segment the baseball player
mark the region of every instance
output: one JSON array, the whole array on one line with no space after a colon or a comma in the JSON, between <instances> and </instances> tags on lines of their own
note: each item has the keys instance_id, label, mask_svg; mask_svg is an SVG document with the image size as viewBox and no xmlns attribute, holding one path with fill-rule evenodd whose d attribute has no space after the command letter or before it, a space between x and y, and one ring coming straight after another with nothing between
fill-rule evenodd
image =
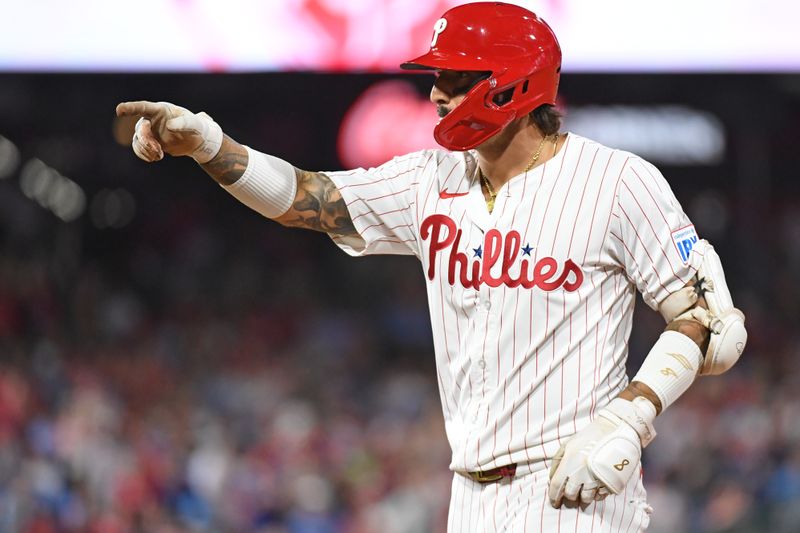
<instances>
[{"instance_id":1,"label":"baseball player","mask_svg":"<svg viewBox=\"0 0 800 533\"><path fill-rule=\"evenodd\" d=\"M427 69L437 74L430 97L441 118L433 134L443 149L426 150L398 157L376 168L312 173L233 141L209 116L166 103L130 102L117 106L118 115L140 117L132 143L135 154L146 161L160 160L164 153L192 157L233 196L261 214L284 225L324 231L349 255L415 254L424 268L434 337L438 384L454 470L448 532L641 531L647 527L650 511L641 482L640 451L655 438L654 418L679 398L699 375L724 373L739 359L746 341L743 315L732 304L720 261L712 246L699 237L659 171L642 158L560 130L560 116L554 109L561 65L561 49L550 27L533 13L515 5L487 1L454 7L435 22L429 51L401 66L406 69ZM625 367L636 290L668 323L630 384Z\"/></svg>"}]
</instances>

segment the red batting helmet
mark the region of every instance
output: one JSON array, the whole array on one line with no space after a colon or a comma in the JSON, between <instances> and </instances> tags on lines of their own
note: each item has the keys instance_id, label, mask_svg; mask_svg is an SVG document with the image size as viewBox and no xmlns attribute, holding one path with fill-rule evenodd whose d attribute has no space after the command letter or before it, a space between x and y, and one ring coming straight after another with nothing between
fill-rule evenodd
<instances>
[{"instance_id":1,"label":"red batting helmet","mask_svg":"<svg viewBox=\"0 0 800 533\"><path fill-rule=\"evenodd\" d=\"M535 14L519 6L498 2L478 2L455 7L446 12L434 25L434 33L429 52L402 64L402 69L434 69L464 71L484 71L491 74L470 89L461 103L439 122L434 131L434 137L439 144L451 150L467 150L473 148L498 132L516 118L526 114L543 104L555 104L561 65L561 50L555 35L549 26Z\"/></svg>"}]
</instances>

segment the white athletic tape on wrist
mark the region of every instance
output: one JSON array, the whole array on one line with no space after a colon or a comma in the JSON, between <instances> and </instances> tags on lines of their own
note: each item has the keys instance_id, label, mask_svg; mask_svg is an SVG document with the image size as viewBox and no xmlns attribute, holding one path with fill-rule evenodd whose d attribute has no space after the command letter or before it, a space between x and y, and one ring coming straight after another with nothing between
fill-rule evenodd
<instances>
[{"instance_id":1,"label":"white athletic tape on wrist","mask_svg":"<svg viewBox=\"0 0 800 533\"><path fill-rule=\"evenodd\" d=\"M231 185L222 187L244 204L268 218L276 218L284 214L292 206L297 190L297 181L294 167L289 163L279 158L253 150L245 146L248 154L248 166L241 177Z\"/></svg>"},{"instance_id":2,"label":"white athletic tape on wrist","mask_svg":"<svg viewBox=\"0 0 800 533\"><path fill-rule=\"evenodd\" d=\"M168 120L165 125L168 130L175 132L189 132L199 136L203 142L189 155L196 161L201 164L207 163L217 155L221 147L223 139L223 134L221 128L209 115L204 112L194 113L183 108L173 106L180 114Z\"/></svg>"},{"instance_id":3,"label":"white athletic tape on wrist","mask_svg":"<svg viewBox=\"0 0 800 533\"><path fill-rule=\"evenodd\" d=\"M638 372L632 381L638 381L650 387L657 395L661 403L662 411L670 405L687 390L694 380L703 361L702 353L696 343L686 335L675 331L665 331L661 335L648 354Z\"/></svg>"},{"instance_id":4,"label":"white athletic tape on wrist","mask_svg":"<svg viewBox=\"0 0 800 533\"><path fill-rule=\"evenodd\" d=\"M200 132L205 141L193 152L192 156L198 163L203 164L213 159L218 153L221 147L223 139L223 133L220 126L208 115L204 111L196 114L203 126ZM181 120L181 116L176 120Z\"/></svg>"},{"instance_id":5,"label":"white athletic tape on wrist","mask_svg":"<svg viewBox=\"0 0 800 533\"><path fill-rule=\"evenodd\" d=\"M639 436L642 447L646 447L655 437L656 433L653 423L656 417L656 408L650 401L643 397L637 397L630 401L622 398L616 398L609 403L605 408L598 413L598 416L604 416L611 419L608 413L625 422L633 428Z\"/></svg>"}]
</instances>

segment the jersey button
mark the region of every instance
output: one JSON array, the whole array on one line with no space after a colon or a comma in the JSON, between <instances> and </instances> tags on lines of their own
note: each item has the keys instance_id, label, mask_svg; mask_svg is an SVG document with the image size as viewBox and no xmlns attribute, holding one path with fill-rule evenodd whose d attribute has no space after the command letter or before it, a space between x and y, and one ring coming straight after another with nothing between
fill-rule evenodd
<instances>
[{"instance_id":1,"label":"jersey button","mask_svg":"<svg viewBox=\"0 0 800 533\"><path fill-rule=\"evenodd\" d=\"M486 366L485 358L484 360L483 358L479 360L478 363L479 368L484 369Z\"/></svg>"}]
</instances>

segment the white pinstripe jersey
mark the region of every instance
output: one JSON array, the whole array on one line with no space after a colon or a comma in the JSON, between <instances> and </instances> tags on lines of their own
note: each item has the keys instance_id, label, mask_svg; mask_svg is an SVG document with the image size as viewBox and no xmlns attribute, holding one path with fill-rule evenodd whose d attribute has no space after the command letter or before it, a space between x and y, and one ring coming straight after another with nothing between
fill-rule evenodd
<instances>
[{"instance_id":1,"label":"white pinstripe jersey","mask_svg":"<svg viewBox=\"0 0 800 533\"><path fill-rule=\"evenodd\" d=\"M339 188L361 238L334 238L348 254L414 254L420 259L425 274L434 339L439 388L454 470L469 471L551 458L564 440L590 421L594 413L627 386L625 363L637 287L654 310L667 295L684 286L695 272L683 259L697 235L659 170L639 157L569 133L561 150L550 160L528 172L514 177L498 192L494 211L490 215L478 180L476 153L427 150L402 156L374 169L327 173Z\"/></svg>"}]
</instances>

